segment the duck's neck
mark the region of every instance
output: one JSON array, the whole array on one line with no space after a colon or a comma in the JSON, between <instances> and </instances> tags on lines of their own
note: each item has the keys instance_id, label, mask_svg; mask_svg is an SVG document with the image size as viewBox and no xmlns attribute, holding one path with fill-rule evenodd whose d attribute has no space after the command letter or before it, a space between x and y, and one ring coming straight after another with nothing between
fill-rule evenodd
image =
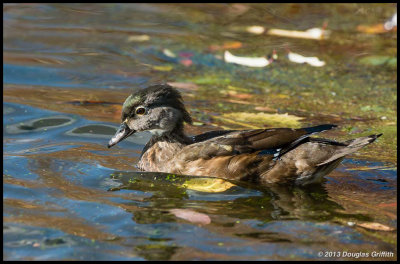
<instances>
[{"instance_id":1,"label":"duck's neck","mask_svg":"<svg viewBox=\"0 0 400 264\"><path fill-rule=\"evenodd\" d=\"M145 152L149 149L154 145L158 143L168 143L172 148L176 148L176 150L185 146L192 143L193 141L191 138L185 135L183 127L183 124L177 126L171 131L165 131L156 129L150 131L153 135L143 150L141 156L143 156Z\"/></svg>"}]
</instances>

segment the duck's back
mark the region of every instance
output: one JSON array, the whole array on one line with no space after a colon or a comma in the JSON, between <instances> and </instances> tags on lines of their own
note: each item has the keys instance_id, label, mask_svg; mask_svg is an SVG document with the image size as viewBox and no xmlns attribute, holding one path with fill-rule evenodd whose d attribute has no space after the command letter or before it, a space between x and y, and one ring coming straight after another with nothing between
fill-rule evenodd
<instances>
[{"instance_id":1,"label":"duck's back","mask_svg":"<svg viewBox=\"0 0 400 264\"><path fill-rule=\"evenodd\" d=\"M354 152L375 140L379 135L374 135L343 142L337 142L332 140L316 138L310 138L310 135L319 132L335 127L334 125L324 125L320 126L297 129L278 128L274 129L255 130L220 132L210 132L194 137L194 143L186 146L174 156L171 165L175 173L202 176L212 176L221 178L241 180L255 180L264 183L283 183L294 182L301 185L317 182L339 165L345 156Z\"/></svg>"},{"instance_id":2,"label":"duck's back","mask_svg":"<svg viewBox=\"0 0 400 264\"><path fill-rule=\"evenodd\" d=\"M184 144L159 141L145 149L138 166L143 170L173 173L198 176L211 176L221 178L240 180L252 180L264 183L285 183L294 182L301 185L319 181L340 164L344 156L352 153L375 140L379 135L359 138L345 142L337 142L332 140L316 138L310 138L310 135L316 133L333 128L336 125L323 125L319 126L297 129L281 128L235 131L212 131L193 137L190 143Z\"/></svg>"}]
</instances>

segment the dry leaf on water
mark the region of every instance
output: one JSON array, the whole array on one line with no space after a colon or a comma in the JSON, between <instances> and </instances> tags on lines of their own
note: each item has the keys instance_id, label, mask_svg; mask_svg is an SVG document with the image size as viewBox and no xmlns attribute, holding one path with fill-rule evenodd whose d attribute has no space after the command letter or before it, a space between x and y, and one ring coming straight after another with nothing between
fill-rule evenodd
<instances>
[{"instance_id":1,"label":"dry leaf on water","mask_svg":"<svg viewBox=\"0 0 400 264\"><path fill-rule=\"evenodd\" d=\"M382 224L373 222L374 223L369 223L365 222L367 223L356 223L356 225L367 229L382 231L392 231L396 229Z\"/></svg>"},{"instance_id":2,"label":"dry leaf on water","mask_svg":"<svg viewBox=\"0 0 400 264\"><path fill-rule=\"evenodd\" d=\"M258 35L263 34L265 30L265 28L261 26L250 26L246 28L247 33L248 32L251 33Z\"/></svg>"},{"instance_id":3,"label":"dry leaf on water","mask_svg":"<svg viewBox=\"0 0 400 264\"><path fill-rule=\"evenodd\" d=\"M384 23L384 28L387 30L391 30L393 29L397 31L397 11L391 18Z\"/></svg>"},{"instance_id":4,"label":"dry leaf on water","mask_svg":"<svg viewBox=\"0 0 400 264\"><path fill-rule=\"evenodd\" d=\"M170 50L168 49L163 49L163 54L167 56L168 57L175 58L177 55Z\"/></svg>"},{"instance_id":5,"label":"dry leaf on water","mask_svg":"<svg viewBox=\"0 0 400 264\"><path fill-rule=\"evenodd\" d=\"M146 35L131 35L133 36L129 36L127 39L128 42L142 42L150 40L150 36Z\"/></svg>"},{"instance_id":6,"label":"dry leaf on water","mask_svg":"<svg viewBox=\"0 0 400 264\"><path fill-rule=\"evenodd\" d=\"M222 44L224 45L213 45L209 46L209 50L212 51L222 50L229 49L237 49L242 47L243 46L241 42L235 41L237 42L226 42Z\"/></svg>"},{"instance_id":7,"label":"dry leaf on water","mask_svg":"<svg viewBox=\"0 0 400 264\"><path fill-rule=\"evenodd\" d=\"M356 27L357 31L368 34L379 34L388 32L389 31L385 29L384 24L378 24L374 25L360 25Z\"/></svg>"},{"instance_id":8,"label":"dry leaf on water","mask_svg":"<svg viewBox=\"0 0 400 264\"><path fill-rule=\"evenodd\" d=\"M225 61L229 63L233 63L245 66L252 67L264 67L270 64L271 64L272 60L269 60L265 57L244 57L236 56L229 52L230 51L225 51L224 56Z\"/></svg>"},{"instance_id":9,"label":"dry leaf on water","mask_svg":"<svg viewBox=\"0 0 400 264\"><path fill-rule=\"evenodd\" d=\"M325 65L325 62L320 60L316 57L306 57L296 53L290 52L288 54L288 59L293 62L298 63L306 63L312 66L317 67L321 67Z\"/></svg>"},{"instance_id":10,"label":"dry leaf on water","mask_svg":"<svg viewBox=\"0 0 400 264\"><path fill-rule=\"evenodd\" d=\"M272 29L268 30L267 34L272 35L286 37L296 38L311 39L320 40L325 39L329 37L330 31L320 28L312 28L305 31L288 30L278 29Z\"/></svg>"}]
</instances>

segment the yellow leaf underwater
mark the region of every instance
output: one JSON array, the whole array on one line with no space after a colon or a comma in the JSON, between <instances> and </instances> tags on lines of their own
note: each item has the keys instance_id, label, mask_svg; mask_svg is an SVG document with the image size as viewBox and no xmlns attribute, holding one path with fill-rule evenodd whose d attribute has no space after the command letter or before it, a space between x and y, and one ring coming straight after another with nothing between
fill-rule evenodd
<instances>
[{"instance_id":1,"label":"yellow leaf underwater","mask_svg":"<svg viewBox=\"0 0 400 264\"><path fill-rule=\"evenodd\" d=\"M185 182L182 186L188 189L189 189L202 192L208 192L213 193L225 191L236 185L222 179L206 178L196 178L194 179L190 179L186 181Z\"/></svg>"},{"instance_id":2,"label":"yellow leaf underwater","mask_svg":"<svg viewBox=\"0 0 400 264\"><path fill-rule=\"evenodd\" d=\"M262 128L264 125L281 127L285 126L294 127L300 127L300 122L298 121L304 118L287 114L279 114L257 113L253 113L239 112L237 113L229 113L223 114L223 117L227 119L232 119L238 122L244 122L249 123L260 124Z\"/></svg>"}]
</instances>

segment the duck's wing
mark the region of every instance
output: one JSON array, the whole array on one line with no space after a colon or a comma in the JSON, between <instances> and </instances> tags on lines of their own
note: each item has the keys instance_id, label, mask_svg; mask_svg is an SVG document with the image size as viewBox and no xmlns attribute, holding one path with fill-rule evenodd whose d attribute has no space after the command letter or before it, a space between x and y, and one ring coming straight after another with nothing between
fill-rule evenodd
<instances>
[{"instance_id":1,"label":"duck's wing","mask_svg":"<svg viewBox=\"0 0 400 264\"><path fill-rule=\"evenodd\" d=\"M252 153L257 151L261 151L260 154L272 154L283 155L279 152L286 152L294 148L299 144L302 144L304 139L312 134L331 129L337 125L320 125L320 126L296 129L284 128L260 129L253 130L231 131L224 133L226 131L213 131L194 137L194 143L183 148L177 155L177 159L183 159L187 161L194 160L202 158L207 159L213 157L219 156L234 155L246 153Z\"/></svg>"},{"instance_id":2,"label":"duck's wing","mask_svg":"<svg viewBox=\"0 0 400 264\"><path fill-rule=\"evenodd\" d=\"M214 131L210 131L202 134L196 135L192 137L194 143L198 143L204 141L217 137L223 135L233 132L235 132L238 130L216 130Z\"/></svg>"}]
</instances>

